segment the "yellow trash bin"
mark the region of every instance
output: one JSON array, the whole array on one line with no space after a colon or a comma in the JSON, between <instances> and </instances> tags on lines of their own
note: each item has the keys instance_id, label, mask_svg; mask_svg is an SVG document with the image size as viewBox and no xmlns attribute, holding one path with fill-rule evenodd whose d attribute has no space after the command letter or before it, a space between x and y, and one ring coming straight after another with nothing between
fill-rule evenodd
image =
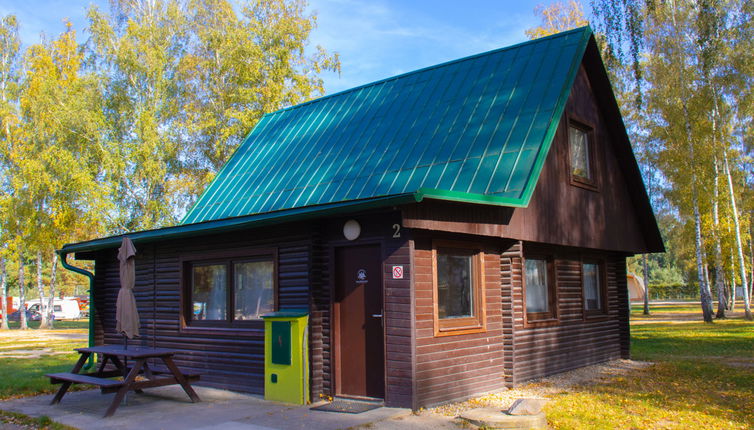
<instances>
[{"instance_id":1,"label":"yellow trash bin","mask_svg":"<svg viewBox=\"0 0 754 430\"><path fill-rule=\"evenodd\" d=\"M270 313L262 316L265 322L265 399L275 401L297 404L307 404L309 400L308 349L308 312L303 310L290 310Z\"/></svg>"}]
</instances>

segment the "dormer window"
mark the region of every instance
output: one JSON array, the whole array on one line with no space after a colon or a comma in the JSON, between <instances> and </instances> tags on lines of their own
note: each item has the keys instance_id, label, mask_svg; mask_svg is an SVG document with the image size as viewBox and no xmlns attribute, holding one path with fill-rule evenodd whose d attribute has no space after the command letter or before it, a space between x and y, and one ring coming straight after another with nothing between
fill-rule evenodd
<instances>
[{"instance_id":1,"label":"dormer window","mask_svg":"<svg viewBox=\"0 0 754 430\"><path fill-rule=\"evenodd\" d=\"M592 139L592 131L589 127L573 122L569 122L569 143L571 184L581 186L589 189L596 190L594 163L594 151Z\"/></svg>"}]
</instances>

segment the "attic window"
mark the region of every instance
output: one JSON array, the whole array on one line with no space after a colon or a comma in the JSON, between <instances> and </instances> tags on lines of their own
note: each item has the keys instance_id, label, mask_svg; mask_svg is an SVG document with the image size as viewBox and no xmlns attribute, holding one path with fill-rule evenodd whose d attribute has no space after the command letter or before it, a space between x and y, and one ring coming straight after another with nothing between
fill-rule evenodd
<instances>
[{"instance_id":1,"label":"attic window","mask_svg":"<svg viewBox=\"0 0 754 430\"><path fill-rule=\"evenodd\" d=\"M571 183L580 186L591 189L596 189L596 184L594 172L594 152L592 134L592 129L586 126L571 121L569 124L569 159L570 163Z\"/></svg>"}]
</instances>

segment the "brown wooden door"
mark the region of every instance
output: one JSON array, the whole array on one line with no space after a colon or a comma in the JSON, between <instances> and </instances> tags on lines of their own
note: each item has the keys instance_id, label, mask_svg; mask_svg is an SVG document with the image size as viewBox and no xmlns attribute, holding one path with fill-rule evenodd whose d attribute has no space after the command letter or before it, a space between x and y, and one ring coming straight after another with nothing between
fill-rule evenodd
<instances>
[{"instance_id":1,"label":"brown wooden door","mask_svg":"<svg viewBox=\"0 0 754 430\"><path fill-rule=\"evenodd\" d=\"M381 248L377 245L336 247L335 258L335 278L336 282L335 301L336 324L338 344L335 349L338 356L336 382L337 394L343 395L384 398L384 344L382 316L383 312Z\"/></svg>"}]
</instances>

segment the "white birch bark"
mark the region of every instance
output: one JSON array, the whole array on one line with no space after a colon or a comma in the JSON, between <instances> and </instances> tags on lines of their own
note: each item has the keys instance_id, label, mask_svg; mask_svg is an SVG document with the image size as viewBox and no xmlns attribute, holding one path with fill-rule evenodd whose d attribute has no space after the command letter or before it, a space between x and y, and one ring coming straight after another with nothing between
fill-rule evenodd
<instances>
[{"instance_id":1,"label":"white birch bark","mask_svg":"<svg viewBox=\"0 0 754 430\"><path fill-rule=\"evenodd\" d=\"M2 322L0 322L0 329L4 330L8 330L9 328L7 317L8 317L7 300L7 277L6 266L4 257L0 257L0 287L2 304L1 308L2 316Z\"/></svg>"},{"instance_id":2,"label":"white birch bark","mask_svg":"<svg viewBox=\"0 0 754 430\"><path fill-rule=\"evenodd\" d=\"M713 232L715 259L715 284L718 302L716 317L721 319L726 318L726 299L725 301L724 271L722 258L721 241L719 230L720 226L719 219L719 169L717 156L715 154L714 159L714 189L713 212ZM715 120L713 115L713 135L715 130ZM713 138L713 145L715 144Z\"/></svg>"},{"instance_id":3,"label":"white birch bark","mask_svg":"<svg viewBox=\"0 0 754 430\"><path fill-rule=\"evenodd\" d=\"M744 305L745 318L748 320L754 320L752 316L750 301L750 292L748 286L746 269L743 254L743 249L740 231L740 226L732 180L727 153L723 151L725 173L727 177L729 196L731 207L732 215L734 222L734 229L736 241L737 254L740 270L740 277L742 286Z\"/></svg>"},{"instance_id":4,"label":"white birch bark","mask_svg":"<svg viewBox=\"0 0 754 430\"><path fill-rule=\"evenodd\" d=\"M48 327L49 312L48 311L47 301L45 299L43 277L42 278L43 272L42 268L43 260L41 251L38 251L36 256L37 282L37 286L39 298L39 311L41 315L40 329L47 329Z\"/></svg>"},{"instance_id":5,"label":"white birch bark","mask_svg":"<svg viewBox=\"0 0 754 430\"><path fill-rule=\"evenodd\" d=\"M24 269L23 253L19 251L19 266L18 271L19 293L20 330L28 330L28 323L26 317L25 283L24 274Z\"/></svg>"},{"instance_id":6,"label":"white birch bark","mask_svg":"<svg viewBox=\"0 0 754 430\"><path fill-rule=\"evenodd\" d=\"M737 299L736 292L736 288L735 281L736 277L735 270L734 253L732 247L730 250L730 275L731 297L731 303L729 308L732 312L735 308L736 300Z\"/></svg>"},{"instance_id":7,"label":"white birch bark","mask_svg":"<svg viewBox=\"0 0 754 430\"><path fill-rule=\"evenodd\" d=\"M54 326L54 318L52 317L54 310L54 299L56 295L56 278L57 272L58 254L53 251L51 267L51 274L50 281L49 294L48 309L50 310L49 314L48 325L51 330Z\"/></svg>"}]
</instances>

